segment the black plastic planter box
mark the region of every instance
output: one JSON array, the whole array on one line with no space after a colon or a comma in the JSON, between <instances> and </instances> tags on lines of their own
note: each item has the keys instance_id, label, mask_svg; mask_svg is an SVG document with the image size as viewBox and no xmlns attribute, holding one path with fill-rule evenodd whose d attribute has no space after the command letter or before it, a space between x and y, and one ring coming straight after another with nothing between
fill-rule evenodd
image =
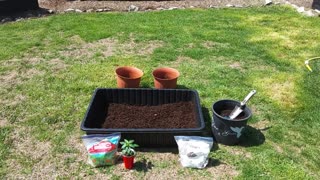
<instances>
[{"instance_id":1,"label":"black plastic planter box","mask_svg":"<svg viewBox=\"0 0 320 180\"><path fill-rule=\"evenodd\" d=\"M117 132L121 132L121 139L134 139L136 143L140 145L140 147L173 147L177 146L173 137L177 135L202 136L205 132L205 125L201 109L198 93L193 90L167 89L163 90L153 89L138 89L96 89L94 93L84 118L81 124L81 129L87 133L85 134L107 134ZM192 101L196 112L196 116L197 128L165 129L105 129L101 127L107 115L107 108L109 103L115 103L135 105L146 105L153 106L170 103L180 102L183 101Z\"/></svg>"}]
</instances>

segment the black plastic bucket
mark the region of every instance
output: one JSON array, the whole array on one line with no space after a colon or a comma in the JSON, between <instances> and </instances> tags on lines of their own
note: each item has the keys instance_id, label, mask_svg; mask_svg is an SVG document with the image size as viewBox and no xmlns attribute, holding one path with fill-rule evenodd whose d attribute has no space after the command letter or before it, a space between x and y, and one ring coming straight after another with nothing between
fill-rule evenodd
<instances>
[{"instance_id":1,"label":"black plastic bucket","mask_svg":"<svg viewBox=\"0 0 320 180\"><path fill-rule=\"evenodd\" d=\"M251 110L247 107L245 107L244 111L238 116L239 118L233 120L229 120L227 117L222 115L223 111L229 110L232 111L236 105L240 105L240 102L233 100L220 100L216 102L215 102L212 107L213 114L212 127L212 131L215 138L217 142L222 144L229 145L235 145L238 143L242 133L246 126L248 120L251 116L252 115Z\"/></svg>"}]
</instances>

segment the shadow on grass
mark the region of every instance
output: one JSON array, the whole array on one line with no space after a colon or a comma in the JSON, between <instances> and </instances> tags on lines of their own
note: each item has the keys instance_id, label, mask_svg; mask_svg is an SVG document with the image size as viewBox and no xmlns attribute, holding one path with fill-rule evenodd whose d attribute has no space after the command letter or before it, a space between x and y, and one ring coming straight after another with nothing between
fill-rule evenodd
<instances>
[{"instance_id":1,"label":"shadow on grass","mask_svg":"<svg viewBox=\"0 0 320 180\"><path fill-rule=\"evenodd\" d=\"M140 172L144 172L145 173L153 168L155 166L151 163L153 162L148 161L145 159L143 159L143 160L135 162L134 167L135 170Z\"/></svg>"},{"instance_id":2,"label":"shadow on grass","mask_svg":"<svg viewBox=\"0 0 320 180\"><path fill-rule=\"evenodd\" d=\"M222 164L220 160L218 159L209 158L209 161L206 167L206 168L211 167L215 167L220 165L221 164Z\"/></svg>"},{"instance_id":3,"label":"shadow on grass","mask_svg":"<svg viewBox=\"0 0 320 180\"><path fill-rule=\"evenodd\" d=\"M205 123L205 131L204 136L208 136L213 137L213 136L211 128L211 118L208 108L202 106L202 108L201 106L203 116Z\"/></svg>"},{"instance_id":4,"label":"shadow on grass","mask_svg":"<svg viewBox=\"0 0 320 180\"><path fill-rule=\"evenodd\" d=\"M153 85L153 83L143 82L141 82L140 87L143 88L155 88ZM190 89L188 87L183 85L177 84L177 87L175 88L180 89Z\"/></svg>"},{"instance_id":5,"label":"shadow on grass","mask_svg":"<svg viewBox=\"0 0 320 180\"><path fill-rule=\"evenodd\" d=\"M247 126L242 135L240 138L239 146L247 147L258 146L264 143L265 141L265 137L263 133L262 133L260 129L257 129L251 126L247 125ZM268 129L264 129L262 130L266 130Z\"/></svg>"},{"instance_id":6,"label":"shadow on grass","mask_svg":"<svg viewBox=\"0 0 320 180\"><path fill-rule=\"evenodd\" d=\"M190 89L188 87L184 85L178 84L177 87L177 89Z\"/></svg>"},{"instance_id":7,"label":"shadow on grass","mask_svg":"<svg viewBox=\"0 0 320 180\"><path fill-rule=\"evenodd\" d=\"M151 83L144 82L141 82L140 87L143 88L155 88L149 84Z\"/></svg>"}]
</instances>

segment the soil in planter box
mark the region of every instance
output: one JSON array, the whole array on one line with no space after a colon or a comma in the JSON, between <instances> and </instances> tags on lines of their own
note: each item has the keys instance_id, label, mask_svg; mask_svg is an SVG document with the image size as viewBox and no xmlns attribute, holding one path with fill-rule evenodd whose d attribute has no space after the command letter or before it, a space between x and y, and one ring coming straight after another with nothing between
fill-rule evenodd
<instances>
[{"instance_id":1,"label":"soil in planter box","mask_svg":"<svg viewBox=\"0 0 320 180\"><path fill-rule=\"evenodd\" d=\"M154 106L143 106L123 104L119 104L113 103L109 104L107 111L107 116L102 126L104 128L153 128L163 128L167 129L180 128L194 128L198 127L194 105L192 102L180 102L176 103L165 104Z\"/></svg>"}]
</instances>

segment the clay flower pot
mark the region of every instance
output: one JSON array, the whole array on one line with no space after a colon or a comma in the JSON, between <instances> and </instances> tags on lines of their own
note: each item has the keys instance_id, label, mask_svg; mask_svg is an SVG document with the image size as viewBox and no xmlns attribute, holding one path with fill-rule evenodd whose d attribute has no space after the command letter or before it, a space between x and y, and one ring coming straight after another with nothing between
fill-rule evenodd
<instances>
[{"instance_id":1,"label":"clay flower pot","mask_svg":"<svg viewBox=\"0 0 320 180\"><path fill-rule=\"evenodd\" d=\"M155 88L160 89L175 89L177 85L177 80L180 74L176 69L166 67L164 68L158 68L153 71L154 83Z\"/></svg>"},{"instance_id":2,"label":"clay flower pot","mask_svg":"<svg viewBox=\"0 0 320 180\"><path fill-rule=\"evenodd\" d=\"M117 87L120 88L138 88L140 83L141 77L143 76L143 72L139 69L134 67L124 66L125 67L120 67L116 69L117 79Z\"/></svg>"},{"instance_id":3,"label":"clay flower pot","mask_svg":"<svg viewBox=\"0 0 320 180\"><path fill-rule=\"evenodd\" d=\"M136 156L127 156L123 155L122 157L123 159L124 165L126 169L132 169L134 165L134 157Z\"/></svg>"}]
</instances>

